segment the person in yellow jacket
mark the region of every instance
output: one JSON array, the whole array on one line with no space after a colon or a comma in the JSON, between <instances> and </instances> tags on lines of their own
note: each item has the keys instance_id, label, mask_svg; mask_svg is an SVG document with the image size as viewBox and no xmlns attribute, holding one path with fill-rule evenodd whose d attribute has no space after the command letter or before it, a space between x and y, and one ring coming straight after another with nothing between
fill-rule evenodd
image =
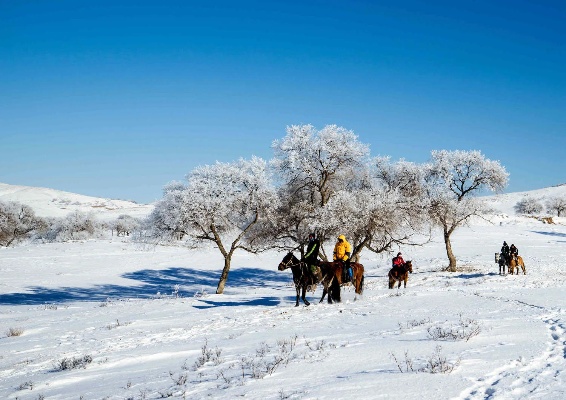
<instances>
[{"instance_id":1,"label":"person in yellow jacket","mask_svg":"<svg viewBox=\"0 0 566 400\"><path fill-rule=\"evenodd\" d=\"M333 257L333 261L341 261L349 280L351 281L353 276L351 267L350 266L350 259L352 248L350 244L346 239L345 235L339 235L336 243L334 248Z\"/></svg>"}]
</instances>

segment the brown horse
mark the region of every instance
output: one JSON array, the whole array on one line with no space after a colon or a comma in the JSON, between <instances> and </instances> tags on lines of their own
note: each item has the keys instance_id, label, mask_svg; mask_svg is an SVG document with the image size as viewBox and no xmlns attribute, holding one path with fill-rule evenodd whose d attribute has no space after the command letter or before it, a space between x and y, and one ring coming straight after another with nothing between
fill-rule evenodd
<instances>
[{"instance_id":1,"label":"brown horse","mask_svg":"<svg viewBox=\"0 0 566 400\"><path fill-rule=\"evenodd\" d=\"M278 271L283 271L291 267L296 292L296 306L299 306L299 298L300 296L306 306L311 305L305 298L307 289L314 286L320 282L319 277L313 275L309 269L309 267L306 263L301 261L290 252L283 258L278 267ZM325 285L324 290L323 297L329 292L328 302L331 303L334 296L334 291ZM324 284L325 278L328 274L326 266L319 266L321 269L323 285Z\"/></svg>"},{"instance_id":2,"label":"brown horse","mask_svg":"<svg viewBox=\"0 0 566 400\"><path fill-rule=\"evenodd\" d=\"M393 289L397 280L398 282L398 288L400 288L402 282L404 284L404 288L406 288L407 281L409 276L409 273L413 273L412 265L412 261L406 261L404 264L398 267L394 267L390 270L388 274L389 282L389 289Z\"/></svg>"},{"instance_id":3,"label":"brown horse","mask_svg":"<svg viewBox=\"0 0 566 400\"><path fill-rule=\"evenodd\" d=\"M524 275L526 275L526 267L521 256L516 255L512 255L514 256L511 256L508 262L508 270L509 274L513 275L515 270L517 275L519 274L519 267L521 267Z\"/></svg>"},{"instance_id":4,"label":"brown horse","mask_svg":"<svg viewBox=\"0 0 566 400\"><path fill-rule=\"evenodd\" d=\"M324 272L324 277L322 281L323 285L323 294L320 301L321 303L328 292L329 295L328 302L332 304L332 301L341 302L341 286L348 285L352 283L344 278L343 270L344 265L341 261L327 262L320 261L319 265ZM357 295L363 295L364 273L364 266L359 263L351 262L350 265L353 275L353 286Z\"/></svg>"}]
</instances>

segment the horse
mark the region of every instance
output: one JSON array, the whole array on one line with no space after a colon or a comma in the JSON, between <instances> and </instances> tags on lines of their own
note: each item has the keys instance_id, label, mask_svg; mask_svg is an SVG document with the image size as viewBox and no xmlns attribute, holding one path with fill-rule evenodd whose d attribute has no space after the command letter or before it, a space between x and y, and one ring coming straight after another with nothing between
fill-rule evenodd
<instances>
[{"instance_id":1,"label":"horse","mask_svg":"<svg viewBox=\"0 0 566 400\"><path fill-rule=\"evenodd\" d=\"M388 274L389 284L389 289L393 289L397 280L398 282L398 290L403 282L404 284L404 288L406 288L407 281L410 273L414 272L413 271L412 266L412 261L407 261L400 266L391 268Z\"/></svg>"},{"instance_id":2,"label":"horse","mask_svg":"<svg viewBox=\"0 0 566 400\"><path fill-rule=\"evenodd\" d=\"M499 253L497 253L497 260L499 267L499 275L505 275L505 268L508 264L508 257L504 256L506 255L504 254L499 255Z\"/></svg>"},{"instance_id":3,"label":"horse","mask_svg":"<svg viewBox=\"0 0 566 400\"><path fill-rule=\"evenodd\" d=\"M341 261L325 262L320 261L319 266L324 269L325 273L322 281L323 285L323 293L320 302L322 302L328 291L328 302L332 304L332 301L341 302L341 293L340 295L341 286L348 285L352 282L348 280L344 279L343 269L344 265ZM357 295L363 295L364 275L364 267L361 263L351 262L350 265L353 275L353 286Z\"/></svg>"},{"instance_id":4,"label":"horse","mask_svg":"<svg viewBox=\"0 0 566 400\"><path fill-rule=\"evenodd\" d=\"M508 268L509 274L513 275L516 268L516 273L518 276L519 272L519 267L521 267L524 275L526 275L526 267L521 256L516 255L512 255L508 261Z\"/></svg>"},{"instance_id":5,"label":"horse","mask_svg":"<svg viewBox=\"0 0 566 400\"><path fill-rule=\"evenodd\" d=\"M308 287L312 287L320 282L321 280L324 281L327 274L327 270L325 266L319 266L322 274L322 279L313 275L309 270L309 266L305 262L301 261L290 252L283 258L278 267L278 271L283 271L291 267L296 292L296 306L299 306L299 296L307 307L311 303L305 298L307 289ZM328 301L330 304L335 296L334 290L325 285L323 295L320 301L321 303L327 292L329 294Z\"/></svg>"}]
</instances>

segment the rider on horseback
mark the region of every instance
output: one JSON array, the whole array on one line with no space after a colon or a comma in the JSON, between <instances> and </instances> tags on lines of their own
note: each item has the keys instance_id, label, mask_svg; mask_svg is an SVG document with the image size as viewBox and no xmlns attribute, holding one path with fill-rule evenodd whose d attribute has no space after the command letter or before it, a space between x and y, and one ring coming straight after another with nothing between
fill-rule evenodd
<instances>
[{"instance_id":1,"label":"rider on horseback","mask_svg":"<svg viewBox=\"0 0 566 400\"><path fill-rule=\"evenodd\" d=\"M515 258L515 260L518 255L518 249L513 243L509 249L509 256Z\"/></svg>"},{"instance_id":2,"label":"rider on horseback","mask_svg":"<svg viewBox=\"0 0 566 400\"><path fill-rule=\"evenodd\" d=\"M315 233L309 233L309 240L306 251L302 261L306 262L312 275L319 281L322 279L322 273L320 267L316 264L318 264L318 255L320 247L320 241L316 237Z\"/></svg>"},{"instance_id":3,"label":"rider on horseback","mask_svg":"<svg viewBox=\"0 0 566 400\"><path fill-rule=\"evenodd\" d=\"M510 249L505 240L501 249L501 257L505 258L503 259L504 263L507 263L509 259L510 253Z\"/></svg>"},{"instance_id":4,"label":"rider on horseback","mask_svg":"<svg viewBox=\"0 0 566 400\"><path fill-rule=\"evenodd\" d=\"M352 249L350 243L348 243L344 235L339 235L337 242L335 245L333 255L333 260L342 262L345 274L347 275L347 279L353 282L353 273L352 269L350 265L350 258Z\"/></svg>"},{"instance_id":5,"label":"rider on horseback","mask_svg":"<svg viewBox=\"0 0 566 400\"><path fill-rule=\"evenodd\" d=\"M392 267L395 268L397 267L398 268L402 267L405 263L404 259L402 257L402 253L401 252L397 253L397 256L392 259Z\"/></svg>"}]
</instances>

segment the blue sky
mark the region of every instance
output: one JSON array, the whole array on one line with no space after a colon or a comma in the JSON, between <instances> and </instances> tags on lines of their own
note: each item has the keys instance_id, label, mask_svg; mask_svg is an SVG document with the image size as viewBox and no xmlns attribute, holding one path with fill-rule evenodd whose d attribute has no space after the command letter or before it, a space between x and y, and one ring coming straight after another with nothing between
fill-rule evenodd
<instances>
[{"instance_id":1,"label":"blue sky","mask_svg":"<svg viewBox=\"0 0 566 400\"><path fill-rule=\"evenodd\" d=\"M510 174L509 193L566 183L566 2L560 1L237 1L0 1L0 183L47 187L88 195L150 202L161 198L161 188L169 181L183 179L195 166L256 156L272 158L271 141L284 137L287 125L311 123L318 128L334 123L354 131L364 143L370 144L371 154L424 163L432 150L481 150L488 158L500 160Z\"/></svg>"}]
</instances>

